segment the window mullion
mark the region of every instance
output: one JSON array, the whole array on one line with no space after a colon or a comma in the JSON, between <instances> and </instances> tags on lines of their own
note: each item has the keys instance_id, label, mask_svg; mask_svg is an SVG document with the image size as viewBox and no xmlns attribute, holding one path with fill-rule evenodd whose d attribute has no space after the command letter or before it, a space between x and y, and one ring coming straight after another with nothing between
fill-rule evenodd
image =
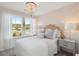
<instances>
[{"instance_id":1,"label":"window mullion","mask_svg":"<svg viewBox=\"0 0 79 59\"><path fill-rule=\"evenodd\" d=\"M25 26L24 28L25 24L25 20L23 16L22 23L22 34L24 37L25 33Z\"/></svg>"}]
</instances>

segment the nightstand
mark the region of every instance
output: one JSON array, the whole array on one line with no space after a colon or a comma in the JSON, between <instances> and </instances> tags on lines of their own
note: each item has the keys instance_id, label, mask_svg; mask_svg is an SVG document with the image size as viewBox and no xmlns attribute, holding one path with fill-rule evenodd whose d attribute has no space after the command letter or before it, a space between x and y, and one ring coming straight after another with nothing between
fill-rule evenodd
<instances>
[{"instance_id":1,"label":"nightstand","mask_svg":"<svg viewBox=\"0 0 79 59\"><path fill-rule=\"evenodd\" d=\"M75 54L75 40L61 39L63 40L60 40L58 41L59 45L58 43L59 47L60 48L58 48L60 52L62 50L73 54L74 56Z\"/></svg>"}]
</instances>

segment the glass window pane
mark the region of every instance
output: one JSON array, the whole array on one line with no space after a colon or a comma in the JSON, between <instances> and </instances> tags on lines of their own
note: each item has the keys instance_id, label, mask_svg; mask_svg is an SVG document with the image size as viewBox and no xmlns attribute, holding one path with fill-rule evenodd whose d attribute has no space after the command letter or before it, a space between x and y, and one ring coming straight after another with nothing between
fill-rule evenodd
<instances>
[{"instance_id":1,"label":"glass window pane","mask_svg":"<svg viewBox=\"0 0 79 59\"><path fill-rule=\"evenodd\" d=\"M12 36L15 37L21 36L22 32L21 34L22 28L22 18L17 16L13 16L11 17L12 25Z\"/></svg>"},{"instance_id":2,"label":"glass window pane","mask_svg":"<svg viewBox=\"0 0 79 59\"><path fill-rule=\"evenodd\" d=\"M26 18L25 21L25 27L24 25L25 30L25 34L26 34L30 33L31 25L31 20L28 18Z\"/></svg>"}]
</instances>

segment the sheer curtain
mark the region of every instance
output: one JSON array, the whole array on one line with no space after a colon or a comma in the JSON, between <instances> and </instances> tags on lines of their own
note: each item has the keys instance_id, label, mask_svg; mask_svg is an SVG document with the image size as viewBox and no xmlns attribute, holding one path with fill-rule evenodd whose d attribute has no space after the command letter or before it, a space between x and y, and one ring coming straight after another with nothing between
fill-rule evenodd
<instances>
[{"instance_id":1,"label":"sheer curtain","mask_svg":"<svg viewBox=\"0 0 79 59\"><path fill-rule=\"evenodd\" d=\"M2 27L2 13L0 9L0 51L4 50L3 49L3 42L2 31L3 30Z\"/></svg>"},{"instance_id":2,"label":"sheer curtain","mask_svg":"<svg viewBox=\"0 0 79 59\"><path fill-rule=\"evenodd\" d=\"M36 34L36 19L34 18L30 19L32 20L31 27L32 34Z\"/></svg>"},{"instance_id":3,"label":"sheer curtain","mask_svg":"<svg viewBox=\"0 0 79 59\"><path fill-rule=\"evenodd\" d=\"M12 48L14 46L13 41L11 38L11 34L10 31L11 33L10 27L11 23L10 25L10 14L6 13L2 13L2 17L1 21L2 19L1 24L1 39L3 42L2 43L3 47L2 48L3 50Z\"/></svg>"}]
</instances>

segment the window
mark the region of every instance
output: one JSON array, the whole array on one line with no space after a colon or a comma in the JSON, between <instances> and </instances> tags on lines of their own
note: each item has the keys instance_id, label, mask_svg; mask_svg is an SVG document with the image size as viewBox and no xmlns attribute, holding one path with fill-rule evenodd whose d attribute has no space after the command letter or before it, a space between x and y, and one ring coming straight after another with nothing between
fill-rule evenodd
<instances>
[{"instance_id":1,"label":"window","mask_svg":"<svg viewBox=\"0 0 79 59\"><path fill-rule=\"evenodd\" d=\"M10 18L11 22L10 20L11 24L11 31L12 37L19 37L25 35L23 36L33 34L34 26L35 26L34 23L35 25L35 20L31 18L22 17L16 16L11 16ZM35 32L35 31L34 30L34 32Z\"/></svg>"},{"instance_id":2,"label":"window","mask_svg":"<svg viewBox=\"0 0 79 59\"><path fill-rule=\"evenodd\" d=\"M13 37L17 37L22 35L22 18L17 16L13 16L11 17L12 25L12 35Z\"/></svg>"},{"instance_id":3,"label":"window","mask_svg":"<svg viewBox=\"0 0 79 59\"><path fill-rule=\"evenodd\" d=\"M31 20L27 18L25 18L25 25L24 26L25 34L29 34L31 30Z\"/></svg>"}]
</instances>

